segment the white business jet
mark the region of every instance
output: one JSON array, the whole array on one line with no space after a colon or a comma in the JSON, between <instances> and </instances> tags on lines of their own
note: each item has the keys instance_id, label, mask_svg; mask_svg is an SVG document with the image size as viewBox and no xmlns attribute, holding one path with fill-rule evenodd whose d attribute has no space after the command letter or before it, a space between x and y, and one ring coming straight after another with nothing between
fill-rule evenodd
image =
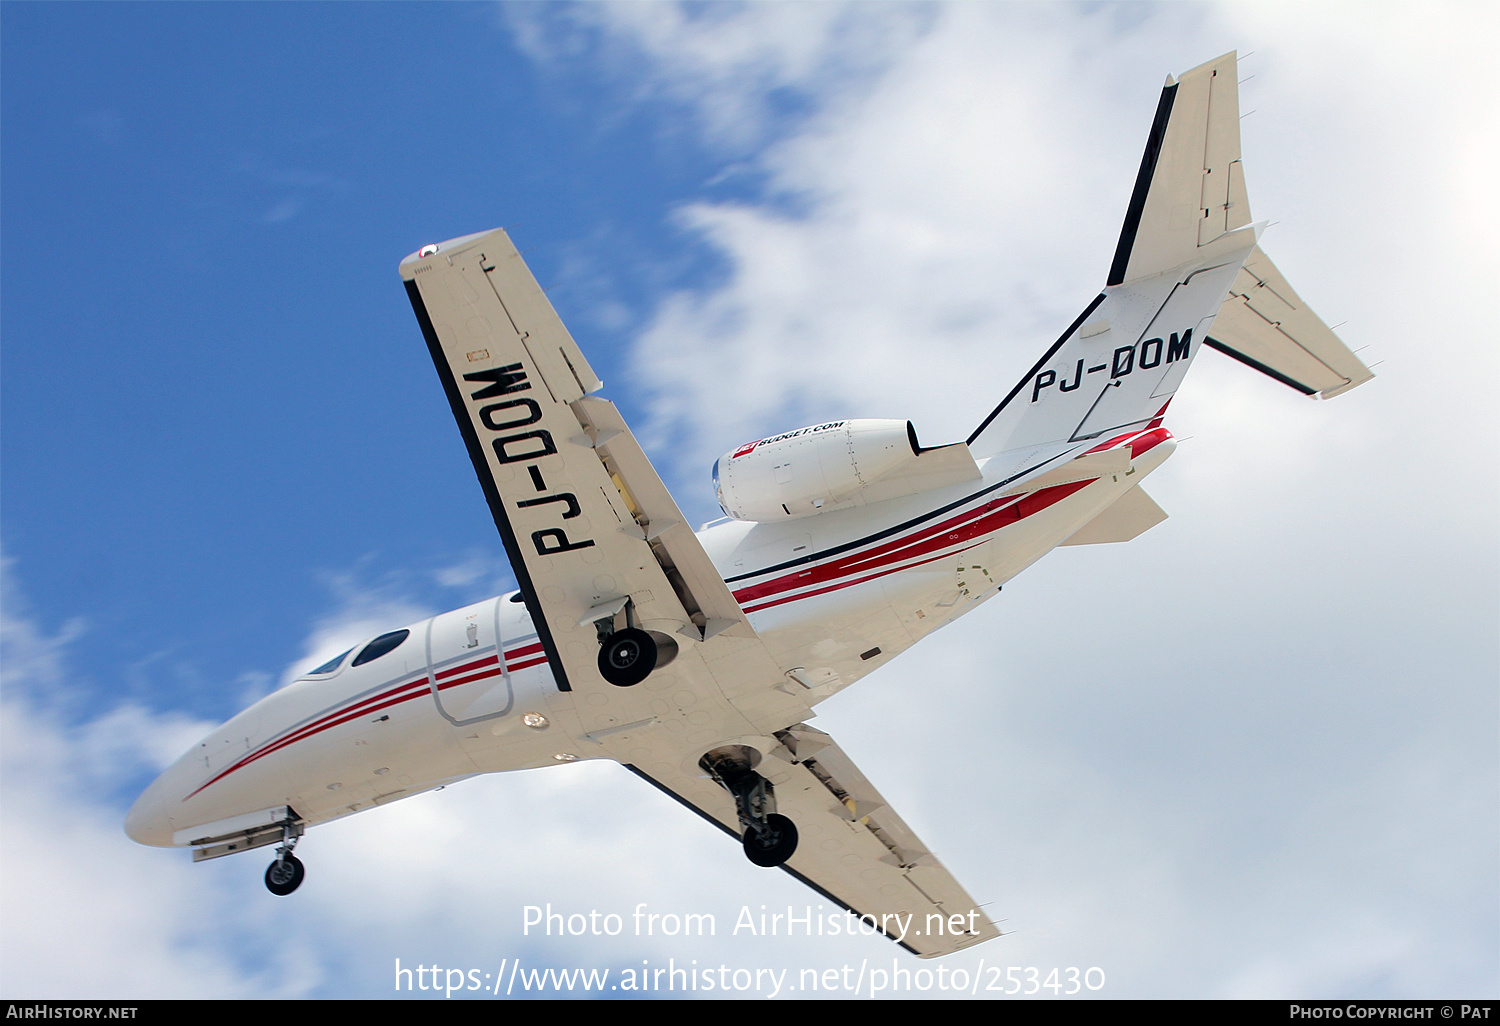
<instances>
[{"instance_id":1,"label":"white business jet","mask_svg":"<svg viewBox=\"0 0 1500 1026\"><path fill-rule=\"evenodd\" d=\"M1107 283L965 442L924 447L908 420L838 420L747 443L722 455L713 471L725 518L694 533L553 308L502 230L426 246L400 263L400 273L507 552L520 590L380 635L316 668L224 724L165 771L130 810L125 830L141 844L192 847L198 860L279 844L265 883L277 895L296 890L305 870L291 851L306 828L478 774L611 758L735 837L756 866L782 867L832 901L881 925L891 913L916 916L902 945L927 958L997 937L996 927L829 735L806 724L816 706L997 592L1003 583L1058 545L1128 541L1166 517L1140 484L1176 447L1162 419L1190 364L1206 344L1311 395L1337 396L1372 375L1304 304L1257 245L1264 222L1252 222L1240 160L1236 57L1231 52L1164 86Z\"/></svg>"}]
</instances>

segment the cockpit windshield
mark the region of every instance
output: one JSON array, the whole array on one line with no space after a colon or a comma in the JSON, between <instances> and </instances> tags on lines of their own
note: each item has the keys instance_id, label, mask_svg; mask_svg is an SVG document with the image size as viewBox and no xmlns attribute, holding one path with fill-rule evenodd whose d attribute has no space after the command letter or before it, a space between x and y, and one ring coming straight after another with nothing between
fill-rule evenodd
<instances>
[{"instance_id":1,"label":"cockpit windshield","mask_svg":"<svg viewBox=\"0 0 1500 1026\"><path fill-rule=\"evenodd\" d=\"M327 662L308 672L308 676L330 673L337 669L353 649L352 648L345 651Z\"/></svg>"}]
</instances>

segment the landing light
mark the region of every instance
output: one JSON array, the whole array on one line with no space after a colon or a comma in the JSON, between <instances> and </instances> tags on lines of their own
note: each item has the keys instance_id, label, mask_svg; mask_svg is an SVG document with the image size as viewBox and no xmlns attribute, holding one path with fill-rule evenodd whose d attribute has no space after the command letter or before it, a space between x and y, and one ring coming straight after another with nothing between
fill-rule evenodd
<instances>
[{"instance_id":1,"label":"landing light","mask_svg":"<svg viewBox=\"0 0 1500 1026\"><path fill-rule=\"evenodd\" d=\"M536 729L543 729L549 726L549 721L544 715L537 713L525 713L522 718L522 722L528 727Z\"/></svg>"}]
</instances>

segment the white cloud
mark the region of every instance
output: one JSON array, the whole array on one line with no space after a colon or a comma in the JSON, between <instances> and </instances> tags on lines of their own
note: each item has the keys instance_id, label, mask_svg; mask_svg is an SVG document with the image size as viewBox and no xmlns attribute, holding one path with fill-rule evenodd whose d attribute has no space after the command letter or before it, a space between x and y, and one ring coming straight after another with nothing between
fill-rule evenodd
<instances>
[{"instance_id":1,"label":"white cloud","mask_svg":"<svg viewBox=\"0 0 1500 1026\"><path fill-rule=\"evenodd\" d=\"M136 846L122 833L123 812L97 797L106 770L133 770L135 761L121 751L106 752L91 744L105 727L123 731L144 726L147 738L124 738L149 745L151 733L188 725L171 721L152 725L137 715L116 715L75 732L8 695L3 704L5 797L0 847L5 883L0 896L0 961L8 994L40 998L298 997L314 983L303 966L313 964L295 941L252 965L239 946L245 925L237 908L244 901L249 881L225 888L182 858L164 859L161 853ZM191 733L199 737L211 725L198 723Z\"/></svg>"},{"instance_id":2,"label":"white cloud","mask_svg":"<svg viewBox=\"0 0 1500 1026\"><path fill-rule=\"evenodd\" d=\"M1144 33L1126 33L1129 49L1121 48L1112 19L1065 10L959 5L932 9L932 23L877 80L825 97L807 126L757 155L770 184L763 204L694 204L681 211L682 220L723 254L732 271L726 286L671 296L640 343L638 379L655 394L652 434L701 440L692 452L697 465L744 438L828 416L912 416L925 438L941 442L966 436L1032 358L1093 294L1107 265L1155 97L1156 79L1137 70L1142 60L1174 67L1182 39L1144 45Z\"/></svg>"},{"instance_id":3,"label":"white cloud","mask_svg":"<svg viewBox=\"0 0 1500 1026\"><path fill-rule=\"evenodd\" d=\"M1188 440L1148 486L1173 519L1128 546L1059 551L1009 585L1003 597L827 705L824 722L969 886L998 900L1013 927L1006 962L1102 965L1115 995L1405 995L1494 989L1496 953L1496 572L1494 460L1473 460L1466 440L1486 437L1495 358L1485 325L1495 201L1473 169L1495 163L1495 91L1459 87L1454 68L1479 66L1497 16L1478 6L1383 8L1292 5L1089 7L954 4L925 8L927 21L856 88L809 89L810 113L746 159L768 184L758 198L686 204L677 215L730 269L724 280L663 298L634 356L653 419L639 427L693 473L736 442L833 416L911 416L927 442L963 437L1102 283L1161 80L1232 48L1256 53L1241 63L1245 164L1255 216L1277 219L1263 243L1305 298L1378 366L1376 381L1325 406L1211 354L1196 365L1168 423ZM615 69L626 84L671 77L681 97L703 96L703 121L758 101L725 99L723 89L807 88L796 54L761 64L784 77L725 76L669 54L663 28L616 20L606 29L653 64Z\"/></svg>"},{"instance_id":4,"label":"white cloud","mask_svg":"<svg viewBox=\"0 0 1500 1026\"><path fill-rule=\"evenodd\" d=\"M128 704L81 722L39 709L30 696L45 686L65 709L69 699L67 638L49 635L24 614L25 601L7 576L5 615L0 620L6 678L0 714L0 775L5 802L0 809L0 964L9 993L55 998L385 996L393 993L395 963L494 971L519 956L527 968L636 968L644 961L786 967L859 957L889 957L888 941L770 941L731 934L741 905L818 903L816 897L788 877L749 866L733 842L614 764L594 763L468 781L312 830L297 848L308 867L308 880L290 899L273 898L260 884L269 851L193 865L184 851L137 847L123 833L125 806L135 795L117 793L121 781L145 781L214 726ZM414 618L415 608L388 586L374 598L351 587L346 602L309 633L308 656ZM622 938L526 935L524 908L550 905L559 913L614 912L630 925ZM633 936L632 912L643 904L648 912L709 913L717 919L717 934L703 941Z\"/></svg>"},{"instance_id":5,"label":"white cloud","mask_svg":"<svg viewBox=\"0 0 1500 1026\"><path fill-rule=\"evenodd\" d=\"M920 6L887 7L879 17L866 17L856 8L839 4L709 4L640 3L555 6L523 4L507 5L504 18L522 49L543 64L557 64L586 53L588 61L604 61L617 85L634 90L628 101L660 99L691 112L702 135L718 145L740 151L762 141L786 112L788 98L818 98L831 89L846 89L883 67L915 36L927 15Z\"/></svg>"},{"instance_id":6,"label":"white cloud","mask_svg":"<svg viewBox=\"0 0 1500 1026\"><path fill-rule=\"evenodd\" d=\"M432 577L436 582L446 588L470 592L488 587L490 594L512 589L514 585L512 572L507 561L474 550L457 562L438 569Z\"/></svg>"},{"instance_id":7,"label":"white cloud","mask_svg":"<svg viewBox=\"0 0 1500 1026\"><path fill-rule=\"evenodd\" d=\"M129 841L123 833L123 813L104 797L123 779L158 770L211 727L175 714L157 715L128 704L91 721L70 725L62 712L69 704L66 634L50 637L30 618L7 565L4 582L5 610L0 617L5 687L0 699L0 772L4 796L0 840L4 887L0 889L0 961L7 993L33 998L260 996L295 996L308 989L295 945L255 969L244 964L232 946L236 924L234 890L216 889L183 860L168 862Z\"/></svg>"},{"instance_id":8,"label":"white cloud","mask_svg":"<svg viewBox=\"0 0 1500 1026\"><path fill-rule=\"evenodd\" d=\"M970 5L918 8L751 5L692 14L661 5L602 5L509 16L554 66L616 40L621 89L694 107L712 143L753 162L770 184L760 201L686 206L681 218L722 252L732 272L720 286L666 298L637 355L654 377L652 431L683 440L676 459L698 466L735 441L830 414L915 417L927 441L962 436L1100 284L1161 78L1238 44L1262 62L1246 87L1246 157L1256 214L1284 220L1265 243L1307 298L1392 360L1375 382L1325 407L1207 356L1172 411L1186 442L1150 485L1173 519L1129 545L1059 551L1009 585L999 598L820 709L820 720L1011 935L947 965L1100 966L1107 996L1401 996L1492 991L1496 982L1494 460L1467 455L1485 427L1493 359L1480 315L1494 207L1455 154L1493 164L1494 142L1457 111L1401 103L1481 44L1449 7L1419 25L1391 9L1071 8ZM791 878L750 868L729 840L616 767L599 763L474 780L316 829L301 844L309 881L288 900L265 894L257 855L201 864L129 843L104 782L155 766L207 725L129 705L80 724L34 700L43 689L66 696L68 631L48 636L6 587L1 951L8 990L40 996L385 996L395 962L495 971L503 958L564 967L679 962L820 969L905 958L883 941L768 940L724 935L740 908L818 902ZM523 937L522 907L551 903L557 911L708 910L722 923L713 941ZM312 627L297 671L427 610L398 588L334 578L338 610ZM788 132L768 96L791 89L808 107ZM484 571L470 562L437 571L441 584L466 587ZM582 20L593 35L570 37L546 18ZM1466 217L1446 212L1445 195L1474 200Z\"/></svg>"},{"instance_id":9,"label":"white cloud","mask_svg":"<svg viewBox=\"0 0 1500 1026\"><path fill-rule=\"evenodd\" d=\"M267 223L276 223L288 220L296 216L303 209L304 203L300 198L285 198L274 204L263 216L263 220Z\"/></svg>"}]
</instances>

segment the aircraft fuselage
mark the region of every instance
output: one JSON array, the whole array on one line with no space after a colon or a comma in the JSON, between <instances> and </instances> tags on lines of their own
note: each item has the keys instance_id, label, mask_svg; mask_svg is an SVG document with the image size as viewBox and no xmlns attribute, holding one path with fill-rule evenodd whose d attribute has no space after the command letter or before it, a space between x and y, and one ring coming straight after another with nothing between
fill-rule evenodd
<instances>
[{"instance_id":1,"label":"aircraft fuselage","mask_svg":"<svg viewBox=\"0 0 1500 1026\"><path fill-rule=\"evenodd\" d=\"M575 691L559 691L525 604L513 592L408 625L406 638L387 653L356 667L349 655L330 673L303 676L229 720L162 773L131 810L126 831L141 844L185 846L201 839L194 829L288 805L308 827L412 795L468 776L609 757ZM884 502L777 523L715 522L696 535L787 677L781 686L813 707L995 594L1000 586L1094 519L1164 460L1176 446L1165 428L1153 427L1101 441L1099 449L1131 450L1130 471L1057 484L1009 489L981 463L982 480ZM669 710L651 728L665 730L674 714L692 720L694 712Z\"/></svg>"}]
</instances>

